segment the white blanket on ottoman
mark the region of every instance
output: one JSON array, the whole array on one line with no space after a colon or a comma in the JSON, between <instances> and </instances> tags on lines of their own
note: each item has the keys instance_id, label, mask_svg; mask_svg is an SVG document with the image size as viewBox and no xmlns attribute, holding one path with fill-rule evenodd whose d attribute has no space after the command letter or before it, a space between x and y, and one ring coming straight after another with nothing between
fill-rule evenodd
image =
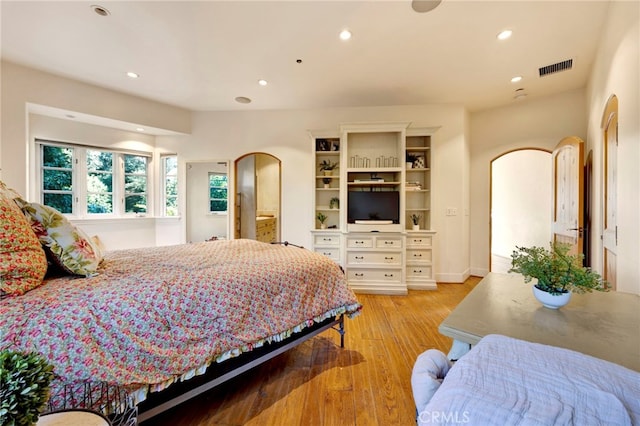
<instances>
[{"instance_id":1,"label":"white blanket on ottoman","mask_svg":"<svg viewBox=\"0 0 640 426\"><path fill-rule=\"evenodd\" d=\"M499 335L489 335L484 338L468 353L455 363L446 376L442 384L424 408L418 407L418 424L423 425L444 424L499 425L640 425L640 373L606 361L565 349L527 342Z\"/></svg>"}]
</instances>

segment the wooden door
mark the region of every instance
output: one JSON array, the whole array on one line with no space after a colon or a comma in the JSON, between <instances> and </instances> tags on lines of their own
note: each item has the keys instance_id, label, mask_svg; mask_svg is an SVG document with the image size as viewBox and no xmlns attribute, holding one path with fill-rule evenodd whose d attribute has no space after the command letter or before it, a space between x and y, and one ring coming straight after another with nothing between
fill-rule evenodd
<instances>
[{"instance_id":1,"label":"wooden door","mask_svg":"<svg viewBox=\"0 0 640 426\"><path fill-rule=\"evenodd\" d=\"M617 98L614 94L609 100L605 109L602 122L603 136L603 156L604 160L603 185L603 221L603 278L608 282L609 286L612 290L616 290L616 274L617 238L617 159L618 137L618 103Z\"/></svg>"},{"instance_id":2,"label":"wooden door","mask_svg":"<svg viewBox=\"0 0 640 426\"><path fill-rule=\"evenodd\" d=\"M553 189L552 194L552 242L568 243L572 245L571 253L582 253L583 247L583 195L584 179L583 168L584 142L579 137L566 137L559 142L552 154Z\"/></svg>"}]
</instances>

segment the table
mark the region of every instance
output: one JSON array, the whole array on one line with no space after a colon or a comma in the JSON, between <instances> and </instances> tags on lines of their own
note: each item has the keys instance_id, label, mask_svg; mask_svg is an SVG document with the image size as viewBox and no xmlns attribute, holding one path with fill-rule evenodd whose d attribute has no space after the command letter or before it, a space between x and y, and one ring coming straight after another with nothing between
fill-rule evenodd
<instances>
[{"instance_id":1,"label":"table","mask_svg":"<svg viewBox=\"0 0 640 426\"><path fill-rule=\"evenodd\" d=\"M533 296L531 283L524 283L523 277L518 274L489 273L462 301L439 326L440 333L454 339L454 347L461 342L472 346L487 334L500 334L532 342L565 348L606 360L626 367L640 372L640 295L617 292L597 292L582 294L573 294L569 304L557 310L545 308Z\"/></svg>"}]
</instances>

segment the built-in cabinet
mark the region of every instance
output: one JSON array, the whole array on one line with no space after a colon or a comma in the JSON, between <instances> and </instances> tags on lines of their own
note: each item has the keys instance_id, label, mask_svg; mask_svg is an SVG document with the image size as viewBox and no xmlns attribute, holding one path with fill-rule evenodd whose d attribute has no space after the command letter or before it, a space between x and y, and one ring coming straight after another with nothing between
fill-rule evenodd
<instances>
[{"instance_id":1,"label":"built-in cabinet","mask_svg":"<svg viewBox=\"0 0 640 426\"><path fill-rule=\"evenodd\" d=\"M311 132L315 170L313 177L314 187L314 209L313 250L329 257L344 267L350 287L357 292L396 294L406 294L408 289L435 289L433 255L435 231L431 229L431 138L436 128L411 128L408 123L371 123L345 124L337 131ZM415 226L412 217L418 222Z\"/></svg>"}]
</instances>

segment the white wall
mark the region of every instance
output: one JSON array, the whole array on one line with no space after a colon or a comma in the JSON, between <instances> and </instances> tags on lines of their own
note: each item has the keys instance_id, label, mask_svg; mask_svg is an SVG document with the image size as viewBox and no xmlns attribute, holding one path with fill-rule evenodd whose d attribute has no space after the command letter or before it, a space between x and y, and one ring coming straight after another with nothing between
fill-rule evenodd
<instances>
[{"instance_id":1,"label":"white wall","mask_svg":"<svg viewBox=\"0 0 640 426\"><path fill-rule=\"evenodd\" d=\"M505 154L492 162L491 173L491 256L497 255L503 258L509 258L516 246L535 246L548 247L551 234L552 167L551 153L541 150L520 150ZM496 268L490 268L495 272Z\"/></svg>"},{"instance_id":2,"label":"white wall","mask_svg":"<svg viewBox=\"0 0 640 426\"><path fill-rule=\"evenodd\" d=\"M333 130L338 137L340 124L357 122L410 121L413 127L441 127L433 137L433 187L439 189L433 193L432 206L432 227L437 231L435 263L438 281L462 281L468 273L468 217L464 215L468 181L465 158L466 153L465 112L460 106L430 106L410 106L324 109L312 110L228 112L197 112L193 114L192 133L187 139L168 136L160 136L156 138L157 147L176 152L186 158L227 158L232 161L248 152L264 152L278 157L282 162L281 239L307 247L311 247L311 233L314 223L313 200L313 175L316 165L312 164L310 130ZM445 217L444 212L445 207L456 207L461 214L451 217Z\"/></svg>"},{"instance_id":3,"label":"white wall","mask_svg":"<svg viewBox=\"0 0 640 426\"><path fill-rule=\"evenodd\" d=\"M588 124L587 147L593 150L594 158L594 198L601 207L593 210L593 224L592 243L594 249L593 264L595 269L602 271L601 243L600 236L602 232L602 203L603 139L601 127L602 114L609 97L614 94L618 97L619 107L618 134L618 219L617 290L640 294L640 107L640 2L611 1L608 19L603 32L599 49L594 65L587 92L587 104Z\"/></svg>"},{"instance_id":4,"label":"white wall","mask_svg":"<svg viewBox=\"0 0 640 426\"><path fill-rule=\"evenodd\" d=\"M509 151L526 148L541 148L551 151L562 138L571 135L585 138L587 126L585 114L585 90L577 90L542 99L531 99L505 107L487 110L471 114L471 160L470 177L471 181L470 192L471 215L470 238L471 260L471 271L473 275L483 276L488 273L490 257L489 249L490 225L490 166L492 160Z\"/></svg>"}]
</instances>

